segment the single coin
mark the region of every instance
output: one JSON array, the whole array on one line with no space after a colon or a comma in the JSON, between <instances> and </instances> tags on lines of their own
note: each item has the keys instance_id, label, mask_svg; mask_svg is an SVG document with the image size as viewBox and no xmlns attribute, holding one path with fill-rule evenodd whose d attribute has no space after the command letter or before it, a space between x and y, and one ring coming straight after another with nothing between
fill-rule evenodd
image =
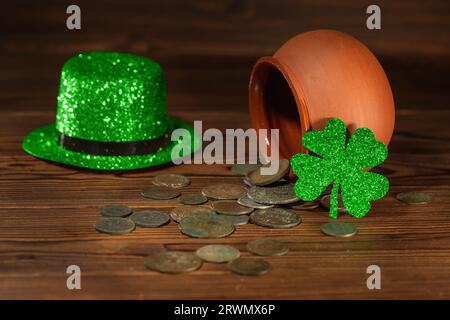
<instances>
[{"instance_id":1,"label":"single coin","mask_svg":"<svg viewBox=\"0 0 450 320\"><path fill-rule=\"evenodd\" d=\"M109 204L102 207L101 208L101 213L103 216L110 217L124 217L129 215L132 213L132 209L125 205L117 204Z\"/></svg>"},{"instance_id":2,"label":"single coin","mask_svg":"<svg viewBox=\"0 0 450 320\"><path fill-rule=\"evenodd\" d=\"M233 224L227 219L218 215L193 215L186 217L179 222L179 227L182 233L191 237L198 238L219 238L227 236L234 232L235 228Z\"/></svg>"},{"instance_id":3,"label":"single coin","mask_svg":"<svg viewBox=\"0 0 450 320\"><path fill-rule=\"evenodd\" d=\"M241 197L247 193L247 189L240 185L223 183L221 184L216 184L208 186L202 190L202 194L207 197L220 200L230 200L237 199Z\"/></svg>"},{"instance_id":4,"label":"single coin","mask_svg":"<svg viewBox=\"0 0 450 320\"><path fill-rule=\"evenodd\" d=\"M251 213L254 209L249 207L243 206L234 200L220 200L212 202L212 209L218 213L222 214L233 215L243 215Z\"/></svg>"},{"instance_id":5,"label":"single coin","mask_svg":"<svg viewBox=\"0 0 450 320\"><path fill-rule=\"evenodd\" d=\"M292 211L279 208L271 208L267 209L257 210L250 215L251 222L258 225L265 227L272 228L290 228L295 226L301 223L301 219L296 213Z\"/></svg>"},{"instance_id":6,"label":"single coin","mask_svg":"<svg viewBox=\"0 0 450 320\"><path fill-rule=\"evenodd\" d=\"M432 197L426 193L418 192L412 191L414 192L406 192L398 193L396 196L397 199L403 202L410 204L427 204L431 202L432 201Z\"/></svg>"},{"instance_id":7,"label":"single coin","mask_svg":"<svg viewBox=\"0 0 450 320\"><path fill-rule=\"evenodd\" d=\"M272 267L270 263L262 259L248 258L238 258L228 263L229 270L236 274L245 275L261 275L267 273Z\"/></svg>"},{"instance_id":8,"label":"single coin","mask_svg":"<svg viewBox=\"0 0 450 320\"><path fill-rule=\"evenodd\" d=\"M244 176L253 171L257 169L262 165L260 164L235 164L231 167L231 171L235 174L238 175L242 175Z\"/></svg>"},{"instance_id":9,"label":"single coin","mask_svg":"<svg viewBox=\"0 0 450 320\"><path fill-rule=\"evenodd\" d=\"M159 227L169 222L171 218L165 213L160 211L146 210L142 210L144 211L139 211L134 213L130 218L135 224L136 225L142 227Z\"/></svg>"},{"instance_id":10,"label":"single coin","mask_svg":"<svg viewBox=\"0 0 450 320\"><path fill-rule=\"evenodd\" d=\"M187 205L196 205L205 203L209 200L204 195L200 194L193 194L191 195L181 195L178 200L180 202L179 203Z\"/></svg>"},{"instance_id":11,"label":"single coin","mask_svg":"<svg viewBox=\"0 0 450 320\"><path fill-rule=\"evenodd\" d=\"M160 186L164 186L174 188L180 188L186 186L190 183L190 181L186 176L177 174L162 174L154 177L152 181L154 185Z\"/></svg>"},{"instance_id":12,"label":"single coin","mask_svg":"<svg viewBox=\"0 0 450 320\"><path fill-rule=\"evenodd\" d=\"M196 251L196 255L203 260L207 262L218 263L223 263L228 262L240 257L240 251L236 248L232 246L227 245L223 245L217 244L219 245L207 245L200 248Z\"/></svg>"},{"instance_id":13,"label":"single coin","mask_svg":"<svg viewBox=\"0 0 450 320\"><path fill-rule=\"evenodd\" d=\"M146 268L156 271L166 273L177 273L190 272L196 270L201 267L202 263L201 259L192 253L177 251L155 251L146 256L144 260L144 264Z\"/></svg>"},{"instance_id":14,"label":"single coin","mask_svg":"<svg viewBox=\"0 0 450 320\"><path fill-rule=\"evenodd\" d=\"M324 196L320 199L320 203L324 208L329 209L330 209L330 196L329 194ZM342 199L342 197L339 193L338 198L338 212L345 213L347 213L347 211L344 206Z\"/></svg>"},{"instance_id":15,"label":"single coin","mask_svg":"<svg viewBox=\"0 0 450 320\"><path fill-rule=\"evenodd\" d=\"M205 206L183 205L182 206L176 207L171 211L170 216L175 222L179 222L183 219L188 216L195 215L216 215L216 212L214 211L210 208Z\"/></svg>"},{"instance_id":16,"label":"single coin","mask_svg":"<svg viewBox=\"0 0 450 320\"><path fill-rule=\"evenodd\" d=\"M294 183L282 183L274 186L266 187L261 187L257 186L250 188L247 194L249 198L258 203L271 205L274 204L287 204L297 202L300 200L296 195L294 189Z\"/></svg>"},{"instance_id":17,"label":"single coin","mask_svg":"<svg viewBox=\"0 0 450 320\"><path fill-rule=\"evenodd\" d=\"M320 203L318 200L313 200L315 201L310 201L295 203L289 205L290 208L296 210L311 210L315 209L319 207Z\"/></svg>"},{"instance_id":18,"label":"single coin","mask_svg":"<svg viewBox=\"0 0 450 320\"><path fill-rule=\"evenodd\" d=\"M240 205L256 209L265 209L273 207L273 205L267 205L258 203L249 198L248 195L245 195L237 200Z\"/></svg>"},{"instance_id":19,"label":"single coin","mask_svg":"<svg viewBox=\"0 0 450 320\"><path fill-rule=\"evenodd\" d=\"M275 173L271 174L264 174L263 171L269 167L277 164L275 161L264 165L248 174L249 179L254 185L259 186L265 186L273 183L279 180L289 173L290 168L290 164L289 160L285 159L279 159L278 163L278 169Z\"/></svg>"},{"instance_id":20,"label":"single coin","mask_svg":"<svg viewBox=\"0 0 450 320\"><path fill-rule=\"evenodd\" d=\"M172 199L178 197L181 193L180 191L169 187L163 186L149 186L151 187L144 188L141 194L143 197L152 199L157 200L165 200Z\"/></svg>"},{"instance_id":21,"label":"single coin","mask_svg":"<svg viewBox=\"0 0 450 320\"><path fill-rule=\"evenodd\" d=\"M247 243L246 247L248 251L254 254L264 256L280 256L285 254L288 252L289 248L287 244L283 242L277 240L265 239L256 239L258 240L253 240Z\"/></svg>"},{"instance_id":22,"label":"single coin","mask_svg":"<svg viewBox=\"0 0 450 320\"><path fill-rule=\"evenodd\" d=\"M247 215L231 215L221 214L221 217L223 217L227 219L236 226L243 225L247 224L249 221L249 216Z\"/></svg>"},{"instance_id":23,"label":"single coin","mask_svg":"<svg viewBox=\"0 0 450 320\"><path fill-rule=\"evenodd\" d=\"M118 217L107 217L99 219L95 222L94 227L97 231L110 234L119 235L129 233L135 229L135 223L131 220L126 218Z\"/></svg>"},{"instance_id":24,"label":"single coin","mask_svg":"<svg viewBox=\"0 0 450 320\"><path fill-rule=\"evenodd\" d=\"M356 234L357 232L357 228L351 224L350 223L336 222L329 222L331 223L326 223L321 225L321 230L324 234L336 237L350 237Z\"/></svg>"}]
</instances>

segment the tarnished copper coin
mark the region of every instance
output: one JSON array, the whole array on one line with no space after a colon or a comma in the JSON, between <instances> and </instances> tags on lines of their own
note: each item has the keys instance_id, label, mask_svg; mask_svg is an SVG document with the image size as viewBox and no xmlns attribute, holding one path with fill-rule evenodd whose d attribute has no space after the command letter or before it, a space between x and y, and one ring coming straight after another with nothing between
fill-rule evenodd
<instances>
[{"instance_id":1,"label":"tarnished copper coin","mask_svg":"<svg viewBox=\"0 0 450 320\"><path fill-rule=\"evenodd\" d=\"M260 164L234 164L231 169L231 171L235 174L244 176L253 171L257 169L262 165Z\"/></svg>"},{"instance_id":2,"label":"tarnished copper coin","mask_svg":"<svg viewBox=\"0 0 450 320\"><path fill-rule=\"evenodd\" d=\"M253 240L247 243L246 247L248 251L254 254L264 256L280 256L286 254L289 250L289 246L285 243L277 240L267 239L256 239L258 240Z\"/></svg>"},{"instance_id":3,"label":"tarnished copper coin","mask_svg":"<svg viewBox=\"0 0 450 320\"><path fill-rule=\"evenodd\" d=\"M336 237L350 237L356 234L357 232L357 228L351 224L350 223L336 222L329 222L331 223L326 223L320 226L321 230L324 234Z\"/></svg>"},{"instance_id":4,"label":"tarnished copper coin","mask_svg":"<svg viewBox=\"0 0 450 320\"><path fill-rule=\"evenodd\" d=\"M227 219L218 215L193 215L186 217L179 222L179 227L182 233L191 237L198 238L219 238L227 236L234 232L235 228L233 224Z\"/></svg>"},{"instance_id":5,"label":"tarnished copper coin","mask_svg":"<svg viewBox=\"0 0 450 320\"><path fill-rule=\"evenodd\" d=\"M250 258L237 258L229 263L228 266L229 270L236 274L245 275L261 275L267 273L272 267L270 263L262 259Z\"/></svg>"},{"instance_id":6,"label":"tarnished copper coin","mask_svg":"<svg viewBox=\"0 0 450 320\"><path fill-rule=\"evenodd\" d=\"M144 258L144 264L146 268L156 271L166 273L181 273L188 272L196 270L201 267L202 263L201 259L192 253L177 251L156 251L151 253Z\"/></svg>"},{"instance_id":7,"label":"tarnished copper coin","mask_svg":"<svg viewBox=\"0 0 450 320\"><path fill-rule=\"evenodd\" d=\"M220 184L216 184L205 187L202 191L202 193L205 197L221 200L230 200L237 199L241 197L247 193L247 189L241 185L222 183Z\"/></svg>"},{"instance_id":8,"label":"tarnished copper coin","mask_svg":"<svg viewBox=\"0 0 450 320\"><path fill-rule=\"evenodd\" d=\"M396 194L396 198L401 201L410 204L427 204L431 202L433 198L429 195L421 192L416 192L412 191L414 192L403 192Z\"/></svg>"},{"instance_id":9,"label":"tarnished copper coin","mask_svg":"<svg viewBox=\"0 0 450 320\"><path fill-rule=\"evenodd\" d=\"M248 223L249 221L249 216L247 215L231 215L221 214L222 217L226 218L230 221L236 226L244 225Z\"/></svg>"},{"instance_id":10,"label":"tarnished copper coin","mask_svg":"<svg viewBox=\"0 0 450 320\"><path fill-rule=\"evenodd\" d=\"M273 163L263 165L259 168L249 173L248 177L252 184L258 186L265 186L273 183L279 180L288 174L290 169L290 164L289 160L285 159L279 159L278 164L278 169L275 173L271 174L264 174L263 170L267 170L271 166L276 165Z\"/></svg>"},{"instance_id":11,"label":"tarnished copper coin","mask_svg":"<svg viewBox=\"0 0 450 320\"><path fill-rule=\"evenodd\" d=\"M204 195L200 194L196 194L186 195L184 194L180 196L178 200L181 204L190 205L196 205L205 203L209 200Z\"/></svg>"},{"instance_id":12,"label":"tarnished copper coin","mask_svg":"<svg viewBox=\"0 0 450 320\"><path fill-rule=\"evenodd\" d=\"M296 213L292 211L279 208L271 208L267 209L257 210L250 215L251 222L258 225L265 227L272 228L290 228L295 226L301 223L301 219Z\"/></svg>"},{"instance_id":13,"label":"tarnished copper coin","mask_svg":"<svg viewBox=\"0 0 450 320\"><path fill-rule=\"evenodd\" d=\"M179 222L183 219L188 216L195 215L217 215L215 214L217 213L210 208L205 206L185 205L181 205L183 206L176 207L171 211L170 216L174 221Z\"/></svg>"},{"instance_id":14,"label":"tarnished copper coin","mask_svg":"<svg viewBox=\"0 0 450 320\"><path fill-rule=\"evenodd\" d=\"M156 186L152 186L142 189L144 190L140 193L143 197L152 199L157 200L165 200L172 199L177 197L182 193L178 190L173 188L162 186L158 186L154 185Z\"/></svg>"},{"instance_id":15,"label":"tarnished copper coin","mask_svg":"<svg viewBox=\"0 0 450 320\"><path fill-rule=\"evenodd\" d=\"M190 180L185 176L177 174L162 174L154 177L152 181L154 185L160 186L164 186L174 188L180 188L186 186L190 183Z\"/></svg>"},{"instance_id":16,"label":"tarnished copper coin","mask_svg":"<svg viewBox=\"0 0 450 320\"><path fill-rule=\"evenodd\" d=\"M261 204L256 202L249 198L248 195L244 195L244 196L238 199L238 203L241 205L252 208L257 209L265 209L273 207L275 205L271 205Z\"/></svg>"},{"instance_id":17,"label":"tarnished copper coin","mask_svg":"<svg viewBox=\"0 0 450 320\"><path fill-rule=\"evenodd\" d=\"M274 204L287 204L297 202L300 200L296 195L294 191L294 183L282 183L274 186L266 187L261 187L257 186L250 188L247 194L249 198L258 203L271 205Z\"/></svg>"},{"instance_id":18,"label":"tarnished copper coin","mask_svg":"<svg viewBox=\"0 0 450 320\"><path fill-rule=\"evenodd\" d=\"M303 201L296 203L291 204L290 203L289 208L296 210L312 210L318 208L320 204L319 200L315 200L313 201Z\"/></svg>"},{"instance_id":19,"label":"tarnished copper coin","mask_svg":"<svg viewBox=\"0 0 450 320\"><path fill-rule=\"evenodd\" d=\"M124 217L129 215L132 213L132 209L125 205L117 204L109 204L102 207L101 208L101 214L106 217Z\"/></svg>"},{"instance_id":20,"label":"tarnished copper coin","mask_svg":"<svg viewBox=\"0 0 450 320\"><path fill-rule=\"evenodd\" d=\"M231 261L240 257L240 251L236 248L232 246L228 245L212 244L214 245L207 245L200 248L196 251L196 255L203 260L207 262L218 263L223 263Z\"/></svg>"},{"instance_id":21,"label":"tarnished copper coin","mask_svg":"<svg viewBox=\"0 0 450 320\"><path fill-rule=\"evenodd\" d=\"M150 210L141 210L143 211L138 211L133 214L130 218L135 224L136 225L142 227L159 227L169 222L170 221L170 217L165 213L160 211Z\"/></svg>"},{"instance_id":22,"label":"tarnished copper coin","mask_svg":"<svg viewBox=\"0 0 450 320\"><path fill-rule=\"evenodd\" d=\"M254 209L249 207L243 206L238 203L234 200L217 200L219 201L214 201L211 206L212 206L212 209L218 213L222 214L233 215L243 215L251 213Z\"/></svg>"},{"instance_id":23,"label":"tarnished copper coin","mask_svg":"<svg viewBox=\"0 0 450 320\"><path fill-rule=\"evenodd\" d=\"M118 217L105 217L100 219L95 222L94 227L97 231L110 234L119 235L125 234L130 232L135 229L135 223L131 220L126 218Z\"/></svg>"}]
</instances>

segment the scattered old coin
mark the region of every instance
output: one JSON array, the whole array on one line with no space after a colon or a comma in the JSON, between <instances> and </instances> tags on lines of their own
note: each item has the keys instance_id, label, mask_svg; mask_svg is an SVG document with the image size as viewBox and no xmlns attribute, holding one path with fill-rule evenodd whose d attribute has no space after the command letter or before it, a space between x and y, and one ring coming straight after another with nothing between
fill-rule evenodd
<instances>
[{"instance_id":1,"label":"scattered old coin","mask_svg":"<svg viewBox=\"0 0 450 320\"><path fill-rule=\"evenodd\" d=\"M201 259L192 253L177 251L155 251L146 256L144 260L144 264L146 268L156 271L166 273L179 273L188 272L196 270L201 267L202 263Z\"/></svg>"},{"instance_id":2,"label":"scattered old coin","mask_svg":"<svg viewBox=\"0 0 450 320\"><path fill-rule=\"evenodd\" d=\"M283 242L277 240L267 239L256 239L258 240L253 240L247 243L246 247L248 251L254 254L264 256L280 256L285 254L288 252L289 248L287 244Z\"/></svg>"},{"instance_id":3,"label":"scattered old coin","mask_svg":"<svg viewBox=\"0 0 450 320\"><path fill-rule=\"evenodd\" d=\"M222 214L233 215L243 215L251 213L254 209L249 207L243 206L234 200L217 200L219 201L214 201L212 204L212 209L218 213Z\"/></svg>"},{"instance_id":4,"label":"scattered old coin","mask_svg":"<svg viewBox=\"0 0 450 320\"><path fill-rule=\"evenodd\" d=\"M320 203L324 208L329 209L330 209L330 194L324 196L320 199ZM347 213L347 211L344 206L342 199L342 197L339 193L338 200L338 212L345 213Z\"/></svg>"},{"instance_id":5,"label":"scattered old coin","mask_svg":"<svg viewBox=\"0 0 450 320\"><path fill-rule=\"evenodd\" d=\"M249 221L249 216L247 215L231 215L221 214L221 216L226 218L230 221L236 226L243 225L247 224Z\"/></svg>"},{"instance_id":6,"label":"scattered old coin","mask_svg":"<svg viewBox=\"0 0 450 320\"><path fill-rule=\"evenodd\" d=\"M109 204L102 207L101 208L101 213L103 216L110 217L124 217L129 215L132 213L132 209L125 205L117 204Z\"/></svg>"},{"instance_id":7,"label":"scattered old coin","mask_svg":"<svg viewBox=\"0 0 450 320\"><path fill-rule=\"evenodd\" d=\"M273 205L267 205L258 203L249 198L248 195L245 195L237 200L240 205L256 209L265 209L273 207Z\"/></svg>"},{"instance_id":8,"label":"scattered old coin","mask_svg":"<svg viewBox=\"0 0 450 320\"><path fill-rule=\"evenodd\" d=\"M143 197L152 199L157 200L165 200L172 199L178 197L181 193L179 190L164 186L149 186L151 187L144 188L141 194Z\"/></svg>"},{"instance_id":9,"label":"scattered old coin","mask_svg":"<svg viewBox=\"0 0 450 320\"><path fill-rule=\"evenodd\" d=\"M181 204L190 205L195 205L202 204L208 201L207 197L201 194L194 194L190 195L181 195L178 200Z\"/></svg>"},{"instance_id":10,"label":"scattered old coin","mask_svg":"<svg viewBox=\"0 0 450 320\"><path fill-rule=\"evenodd\" d=\"M288 206L292 209L297 210L311 210L315 209L319 207L320 203L318 200L313 200L315 201L309 201L303 202L303 201L296 203L291 204Z\"/></svg>"},{"instance_id":11,"label":"scattered old coin","mask_svg":"<svg viewBox=\"0 0 450 320\"><path fill-rule=\"evenodd\" d=\"M126 218L118 217L105 217L100 219L95 222L94 227L97 231L110 234L119 235L129 233L135 229L135 223L131 220Z\"/></svg>"},{"instance_id":12,"label":"scattered old coin","mask_svg":"<svg viewBox=\"0 0 450 320\"><path fill-rule=\"evenodd\" d=\"M227 219L218 215L193 215L186 217L179 222L179 227L182 233L191 237L200 238L219 238L227 236L234 232L235 228L233 224Z\"/></svg>"},{"instance_id":13,"label":"scattered old coin","mask_svg":"<svg viewBox=\"0 0 450 320\"><path fill-rule=\"evenodd\" d=\"M290 228L295 226L301 223L301 219L296 213L292 211L279 208L271 208L265 209L257 210L250 215L251 222L258 225L265 227L272 228Z\"/></svg>"},{"instance_id":14,"label":"scattered old coin","mask_svg":"<svg viewBox=\"0 0 450 320\"><path fill-rule=\"evenodd\" d=\"M135 224L136 225L142 227L159 227L169 222L170 221L170 217L165 213L160 211L148 210L143 210L141 211L135 212L130 218Z\"/></svg>"},{"instance_id":15,"label":"scattered old coin","mask_svg":"<svg viewBox=\"0 0 450 320\"><path fill-rule=\"evenodd\" d=\"M183 206L176 207L171 211L170 216L174 221L179 222L183 219L188 216L195 215L216 215L216 212L211 209L211 208L204 206L187 205L183 205Z\"/></svg>"},{"instance_id":16,"label":"scattered old coin","mask_svg":"<svg viewBox=\"0 0 450 320\"><path fill-rule=\"evenodd\" d=\"M356 234L357 232L357 228L351 224L350 223L338 222L329 222L331 223L326 223L321 225L321 230L324 234L336 237L350 237Z\"/></svg>"},{"instance_id":17,"label":"scattered old coin","mask_svg":"<svg viewBox=\"0 0 450 320\"><path fill-rule=\"evenodd\" d=\"M235 273L242 275L261 275L266 273L272 268L271 264L266 261L262 259L248 258L238 258L228 263L229 270Z\"/></svg>"},{"instance_id":18,"label":"scattered old coin","mask_svg":"<svg viewBox=\"0 0 450 320\"><path fill-rule=\"evenodd\" d=\"M162 174L154 177L152 181L154 185L160 186L164 186L174 188L180 188L186 186L190 183L190 180L185 176L177 174Z\"/></svg>"},{"instance_id":19,"label":"scattered old coin","mask_svg":"<svg viewBox=\"0 0 450 320\"><path fill-rule=\"evenodd\" d=\"M230 200L237 199L241 197L247 193L247 189L240 185L223 183L221 184L216 184L208 186L202 190L202 194L207 197L220 200Z\"/></svg>"},{"instance_id":20,"label":"scattered old coin","mask_svg":"<svg viewBox=\"0 0 450 320\"><path fill-rule=\"evenodd\" d=\"M260 164L234 164L231 169L231 171L235 174L244 176L253 171L257 169L262 165Z\"/></svg>"},{"instance_id":21,"label":"scattered old coin","mask_svg":"<svg viewBox=\"0 0 450 320\"><path fill-rule=\"evenodd\" d=\"M294 191L294 183L281 183L274 186L266 187L253 186L247 193L249 198L258 203L265 204L286 204L293 203L299 201L299 199L296 195Z\"/></svg>"},{"instance_id":22,"label":"scattered old coin","mask_svg":"<svg viewBox=\"0 0 450 320\"><path fill-rule=\"evenodd\" d=\"M396 198L401 201L410 204L427 204L431 202L433 198L429 195L425 193L420 192L416 192L412 191L414 192L403 192L396 194Z\"/></svg>"},{"instance_id":23,"label":"scattered old coin","mask_svg":"<svg viewBox=\"0 0 450 320\"><path fill-rule=\"evenodd\" d=\"M286 159L279 159L278 164L278 171L273 174L263 174L263 169L275 164L269 163L264 165L248 174L248 178L252 183L253 185L260 186L265 186L273 183L279 180L284 177L288 173L290 168L290 162Z\"/></svg>"},{"instance_id":24,"label":"scattered old coin","mask_svg":"<svg viewBox=\"0 0 450 320\"><path fill-rule=\"evenodd\" d=\"M222 245L218 244L216 245L207 245L200 248L196 251L196 255L203 260L207 262L218 263L223 263L231 261L240 257L240 251L236 248L232 246L226 245Z\"/></svg>"}]
</instances>

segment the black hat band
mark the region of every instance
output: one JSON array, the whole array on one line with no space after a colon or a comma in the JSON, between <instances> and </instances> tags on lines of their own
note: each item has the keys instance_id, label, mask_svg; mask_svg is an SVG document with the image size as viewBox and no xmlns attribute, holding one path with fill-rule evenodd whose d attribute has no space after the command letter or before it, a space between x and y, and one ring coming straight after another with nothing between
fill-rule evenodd
<instances>
[{"instance_id":1,"label":"black hat band","mask_svg":"<svg viewBox=\"0 0 450 320\"><path fill-rule=\"evenodd\" d=\"M140 141L130 142L107 142L88 140L79 138L71 137L62 133L59 133L59 144L69 150L93 155L104 156L126 156L145 155L154 153L167 146L170 141L167 133L158 138Z\"/></svg>"}]
</instances>

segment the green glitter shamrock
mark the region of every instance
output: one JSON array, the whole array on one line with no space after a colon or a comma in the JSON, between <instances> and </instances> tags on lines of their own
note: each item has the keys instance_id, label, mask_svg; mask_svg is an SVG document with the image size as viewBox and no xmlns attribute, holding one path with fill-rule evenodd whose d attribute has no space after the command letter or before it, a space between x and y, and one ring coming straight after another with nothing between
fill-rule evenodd
<instances>
[{"instance_id":1,"label":"green glitter shamrock","mask_svg":"<svg viewBox=\"0 0 450 320\"><path fill-rule=\"evenodd\" d=\"M370 168L382 163L387 157L387 147L381 142L375 140L373 132L367 128L358 128L346 144L346 125L342 120L335 118L329 121L323 131L312 131L305 133L302 139L304 147L320 157L313 156L306 154L295 154L290 161L294 172L299 177L295 185L295 192L300 199L310 201L317 199L329 184L333 183L330 199L330 207L329 216L336 219L338 215L338 193L340 188L343 203L348 213L358 218L365 216L371 208L370 202L381 198L387 193L389 186L389 180L382 175L361 170Z\"/></svg>"}]
</instances>

